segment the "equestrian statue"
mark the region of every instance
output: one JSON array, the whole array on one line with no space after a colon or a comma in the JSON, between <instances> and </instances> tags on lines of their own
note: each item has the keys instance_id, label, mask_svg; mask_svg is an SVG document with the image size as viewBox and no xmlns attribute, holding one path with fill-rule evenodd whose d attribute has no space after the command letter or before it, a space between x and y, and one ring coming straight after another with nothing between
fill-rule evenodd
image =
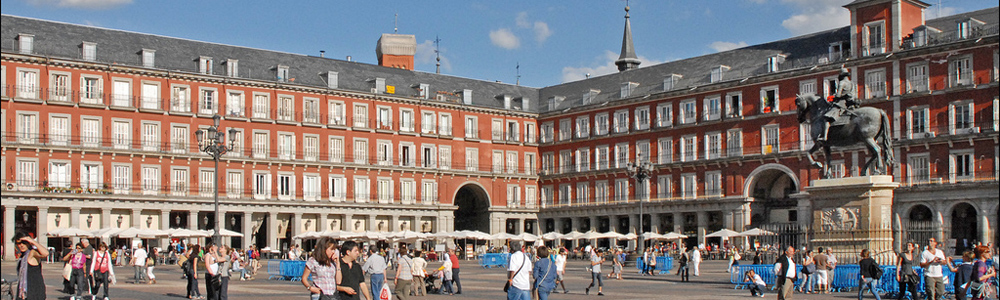
<instances>
[{"instance_id":1,"label":"equestrian statue","mask_svg":"<svg viewBox=\"0 0 1000 300\"><path fill-rule=\"evenodd\" d=\"M867 175L886 175L894 162L889 134L889 119L884 110L872 107L858 107L856 100L857 89L847 70L842 70L838 78L836 94L826 99L810 93L797 96L796 102L799 123L809 122L814 145L806 152L810 164L821 169L823 178L830 178L829 168L831 157L831 146L848 147L861 143L865 145L870 155L864 166L863 172ZM824 164L814 160L812 154L823 148L826 160Z\"/></svg>"}]
</instances>

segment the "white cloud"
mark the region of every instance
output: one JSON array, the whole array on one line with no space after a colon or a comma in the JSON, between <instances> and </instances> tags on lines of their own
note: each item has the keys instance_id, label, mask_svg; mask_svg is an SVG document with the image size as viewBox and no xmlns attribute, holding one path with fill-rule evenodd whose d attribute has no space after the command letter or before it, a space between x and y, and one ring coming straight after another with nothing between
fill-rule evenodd
<instances>
[{"instance_id":1,"label":"white cloud","mask_svg":"<svg viewBox=\"0 0 1000 300\"><path fill-rule=\"evenodd\" d=\"M489 33L489 36L492 43L497 46L508 50L512 49L516 49L520 47L520 42L519 38L515 35L507 28L499 28L501 29L494 30Z\"/></svg>"},{"instance_id":2,"label":"white cloud","mask_svg":"<svg viewBox=\"0 0 1000 300\"><path fill-rule=\"evenodd\" d=\"M722 52L740 48L747 47L748 45L746 42L742 41L735 43L731 42L717 41L712 43L707 47L711 48L717 52Z\"/></svg>"},{"instance_id":3,"label":"white cloud","mask_svg":"<svg viewBox=\"0 0 1000 300\"><path fill-rule=\"evenodd\" d=\"M535 40L540 43L544 42L547 38L551 36L553 32L552 32L547 23L540 21L536 21L534 24Z\"/></svg>"},{"instance_id":4,"label":"white cloud","mask_svg":"<svg viewBox=\"0 0 1000 300\"><path fill-rule=\"evenodd\" d=\"M618 72L617 65L613 64L617 60L620 54L609 50L605 50L604 54L596 58L597 60L593 67L564 67L562 71L562 82L569 82L586 79L588 74L593 77L610 74ZM639 55L638 59L642 62L641 67L651 66L663 63L664 61L653 60Z\"/></svg>"},{"instance_id":5,"label":"white cloud","mask_svg":"<svg viewBox=\"0 0 1000 300\"><path fill-rule=\"evenodd\" d=\"M527 12L520 12L515 19L515 23L518 28L531 28L531 24L528 18L528 16Z\"/></svg>"},{"instance_id":6,"label":"white cloud","mask_svg":"<svg viewBox=\"0 0 1000 300\"><path fill-rule=\"evenodd\" d=\"M436 63L435 46L433 40L427 40L417 45L415 57L415 62L418 64L428 64L432 65ZM441 65L441 69L444 71L452 71L452 66L448 57L445 55L446 51L445 47L440 49Z\"/></svg>"},{"instance_id":7,"label":"white cloud","mask_svg":"<svg viewBox=\"0 0 1000 300\"><path fill-rule=\"evenodd\" d=\"M130 4L134 1L130 0L27 0L28 3L36 6L51 7L84 9L97 10L110 9Z\"/></svg>"},{"instance_id":8,"label":"white cloud","mask_svg":"<svg viewBox=\"0 0 1000 300\"><path fill-rule=\"evenodd\" d=\"M850 12L842 7L852 0L782 0L783 3L793 6L795 13L791 16L782 22L782 26L788 30L793 36L797 36L836 28L846 26L850 24Z\"/></svg>"}]
</instances>

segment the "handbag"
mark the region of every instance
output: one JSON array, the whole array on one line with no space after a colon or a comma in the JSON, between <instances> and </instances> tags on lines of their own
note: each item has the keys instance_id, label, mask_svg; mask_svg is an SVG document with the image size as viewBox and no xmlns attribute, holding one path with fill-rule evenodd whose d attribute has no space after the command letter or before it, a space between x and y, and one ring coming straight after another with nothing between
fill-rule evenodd
<instances>
[{"instance_id":1,"label":"handbag","mask_svg":"<svg viewBox=\"0 0 1000 300\"><path fill-rule=\"evenodd\" d=\"M511 280L509 280L505 282L503 289L503 290L505 293L509 291L511 284ZM512 276L512 277L517 276L523 267L524 265L524 261L522 261L522 263L520 267L518 269ZM526 256L524 259L528 259Z\"/></svg>"},{"instance_id":2,"label":"handbag","mask_svg":"<svg viewBox=\"0 0 1000 300\"><path fill-rule=\"evenodd\" d=\"M985 284L982 282L980 282L973 281L968 283L968 289L975 299L976 298L984 298L986 293Z\"/></svg>"}]
</instances>

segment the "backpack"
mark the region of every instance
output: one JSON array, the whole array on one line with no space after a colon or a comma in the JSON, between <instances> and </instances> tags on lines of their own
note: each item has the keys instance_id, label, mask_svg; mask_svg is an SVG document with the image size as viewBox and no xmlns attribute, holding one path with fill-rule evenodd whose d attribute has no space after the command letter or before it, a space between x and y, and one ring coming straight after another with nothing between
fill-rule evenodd
<instances>
[{"instance_id":1,"label":"backpack","mask_svg":"<svg viewBox=\"0 0 1000 300\"><path fill-rule=\"evenodd\" d=\"M181 268L184 274L191 274L192 272L192 261L191 259L187 259L181 264Z\"/></svg>"},{"instance_id":2,"label":"backpack","mask_svg":"<svg viewBox=\"0 0 1000 300\"><path fill-rule=\"evenodd\" d=\"M884 270L877 264L873 264L873 268L871 271L873 278L873 279L880 280L884 274Z\"/></svg>"}]
</instances>

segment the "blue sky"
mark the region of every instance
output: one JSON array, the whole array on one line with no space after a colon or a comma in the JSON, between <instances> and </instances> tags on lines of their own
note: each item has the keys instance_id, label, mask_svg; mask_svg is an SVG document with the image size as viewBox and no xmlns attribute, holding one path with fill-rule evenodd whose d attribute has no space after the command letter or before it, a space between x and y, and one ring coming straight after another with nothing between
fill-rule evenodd
<instances>
[{"instance_id":1,"label":"blue sky","mask_svg":"<svg viewBox=\"0 0 1000 300\"><path fill-rule=\"evenodd\" d=\"M441 37L442 73L462 77L512 83L518 80L516 66L520 64L520 85L540 87L581 79L588 73L595 76L616 72L613 62L620 52L626 2L619 0L486 1L482 0L399 1L380 0L366 1L306 1L104 0L8 0L0 9L7 14L301 54L318 55L324 49L327 57L341 59L350 56L356 61L377 64L374 48L380 34L393 32L398 13L398 33L415 35L418 43L416 70L434 73L434 38ZM848 25L848 11L841 6L852 0L634 0L629 2L633 35L637 53L645 66L772 41ZM928 18L965 12L996 6L995 0L924 0L933 5L927 10Z\"/></svg>"}]
</instances>

